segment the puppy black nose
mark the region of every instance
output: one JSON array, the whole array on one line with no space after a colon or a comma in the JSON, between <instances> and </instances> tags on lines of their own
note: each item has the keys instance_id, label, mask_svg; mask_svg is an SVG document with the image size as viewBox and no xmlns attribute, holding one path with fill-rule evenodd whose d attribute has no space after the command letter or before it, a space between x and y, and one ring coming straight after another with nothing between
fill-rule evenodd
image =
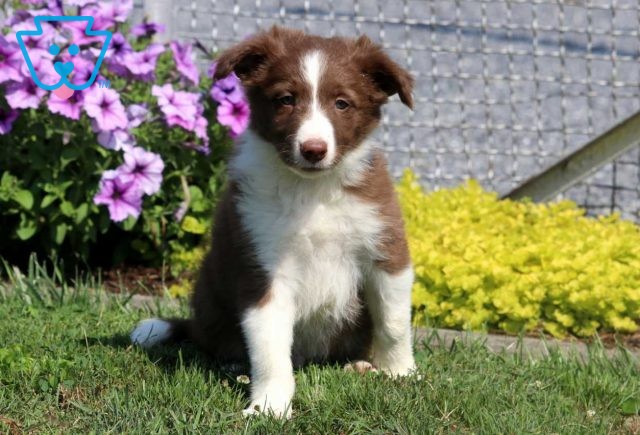
<instances>
[{"instance_id":1,"label":"puppy black nose","mask_svg":"<svg viewBox=\"0 0 640 435\"><path fill-rule=\"evenodd\" d=\"M316 163L322 160L326 156L327 150L327 143L322 140L316 139L312 139L306 141L302 143L300 148L302 156L308 161L312 163Z\"/></svg>"}]
</instances>

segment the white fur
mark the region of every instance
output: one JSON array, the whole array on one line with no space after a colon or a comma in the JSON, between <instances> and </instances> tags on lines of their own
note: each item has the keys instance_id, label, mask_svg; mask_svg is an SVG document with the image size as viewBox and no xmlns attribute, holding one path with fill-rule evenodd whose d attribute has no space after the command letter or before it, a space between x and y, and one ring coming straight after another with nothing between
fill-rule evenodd
<instances>
[{"instance_id":1,"label":"white fur","mask_svg":"<svg viewBox=\"0 0 640 435\"><path fill-rule=\"evenodd\" d=\"M293 153L296 163L302 166L324 168L331 166L336 156L336 146L333 126L320 105L318 94L319 83L324 69L324 59L320 52L316 51L304 56L302 63L302 69L305 79L311 88L312 100L311 109L308 115L303 121L297 133ZM315 164L309 163L301 156L300 145L304 142L311 139L319 139L323 141L327 144L327 153L323 160Z\"/></svg>"},{"instance_id":2,"label":"white fur","mask_svg":"<svg viewBox=\"0 0 640 435\"><path fill-rule=\"evenodd\" d=\"M149 348L170 338L171 334L171 325L169 322L156 318L149 318L141 321L131 333L130 338L133 344L136 344L144 348Z\"/></svg>"},{"instance_id":3,"label":"white fur","mask_svg":"<svg viewBox=\"0 0 640 435\"><path fill-rule=\"evenodd\" d=\"M279 158L273 146L263 141L253 133L249 133L238 154L231 163L232 175L238 182L241 193L238 204L241 221L251 236L258 262L268 273L272 285L270 289L272 300L262 307L249 310L243 320L243 329L247 337L254 381L251 405L267 402L260 409L282 414L283 390L289 401L294 391L287 380L292 380L292 357L298 362L327 356L332 331L355 319L359 305L357 294L365 264L380 256L376 243L383 226L375 205L364 202L343 191L344 174L350 174L348 181L354 182L368 162L368 153L362 151L342 161L340 165L320 178L305 179L290 171ZM291 335L286 331L286 324L290 327ZM270 397L276 398L279 402L274 404Z\"/></svg>"},{"instance_id":4,"label":"white fur","mask_svg":"<svg viewBox=\"0 0 640 435\"><path fill-rule=\"evenodd\" d=\"M268 304L250 309L245 315L242 326L248 345L252 374L252 380L251 403L243 414L248 415L260 412L270 412L279 417L291 417L291 401L295 388L291 355L293 336L294 315L291 290L284 286L279 286L277 291L272 291L271 299Z\"/></svg>"},{"instance_id":5,"label":"white fur","mask_svg":"<svg viewBox=\"0 0 640 435\"><path fill-rule=\"evenodd\" d=\"M393 275L374 267L367 276L366 297L374 325L373 356L373 365L394 376L405 376L411 373L415 368L412 347L411 314L411 292L414 275L410 265L403 272Z\"/></svg>"}]
</instances>

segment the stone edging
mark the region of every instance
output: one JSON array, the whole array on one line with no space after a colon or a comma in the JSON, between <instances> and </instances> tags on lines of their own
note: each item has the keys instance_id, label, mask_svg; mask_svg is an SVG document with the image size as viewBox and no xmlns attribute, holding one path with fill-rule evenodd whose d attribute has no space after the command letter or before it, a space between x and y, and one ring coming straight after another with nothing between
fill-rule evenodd
<instances>
[{"instance_id":1,"label":"stone edging","mask_svg":"<svg viewBox=\"0 0 640 435\"><path fill-rule=\"evenodd\" d=\"M543 358L556 351L563 356L579 356L585 358L589 357L589 350L587 344L578 340L570 341L529 337L520 337L504 335L442 329L433 329L417 328L414 333L416 344L432 347L442 347L449 348L457 343L464 343L468 344L479 343L483 345L492 352L512 354L520 353L524 356L530 358ZM169 298L135 294L129 301L129 305L134 308L154 308L160 301L167 304L177 306L180 302ZM607 357L613 357L622 354L623 350L613 348L604 350ZM627 353L640 365L640 350L628 350Z\"/></svg>"}]
</instances>

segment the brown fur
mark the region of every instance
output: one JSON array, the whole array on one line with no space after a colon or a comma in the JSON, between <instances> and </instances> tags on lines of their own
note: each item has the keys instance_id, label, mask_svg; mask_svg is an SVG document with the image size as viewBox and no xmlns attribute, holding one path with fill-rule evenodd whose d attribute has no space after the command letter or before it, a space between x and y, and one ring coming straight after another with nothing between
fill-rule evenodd
<instances>
[{"instance_id":1,"label":"brown fur","mask_svg":"<svg viewBox=\"0 0 640 435\"><path fill-rule=\"evenodd\" d=\"M381 105L396 92L407 106L412 107L411 90L414 82L410 75L383 53L382 49L365 37L354 40L308 36L302 32L274 27L224 52L218 61L215 78L219 79L235 71L246 88L252 111L251 128L274 146L283 162L292 166L291 145L292 135L299 127L311 104L311 97L300 68L302 56L315 49L322 49L328 69L319 85L320 103L334 127L338 155L335 164L348 152L358 146L379 123ZM266 305L271 299L268 275L256 261L252 244L239 216L237 200L241 194L236 183L232 182L218 206L215 218L211 250L203 262L192 301L193 319L191 323L191 334L194 340L214 358L224 360L247 359L247 352L240 324L243 312L250 307ZM347 191L365 201L377 204L386 227L380 246L383 257L377 260L377 265L391 274L408 267L409 257L400 211L384 157L375 153L370 169L359 185L344 187ZM364 304L354 323L345 324L334 337L328 359L332 361L367 359L372 340L372 321L367 308ZM287 94L295 95L296 104L291 106L278 104L277 99ZM337 98L346 100L350 106L341 111L334 105Z\"/></svg>"},{"instance_id":2,"label":"brown fur","mask_svg":"<svg viewBox=\"0 0 640 435\"><path fill-rule=\"evenodd\" d=\"M252 112L251 128L276 148L282 160L289 165L293 165L291 153L293 139L302 121L310 109L312 97L300 67L303 56L314 50L321 50L326 59L328 70L319 85L320 103L334 127L338 155L334 163L338 164L345 153L357 147L378 125L381 115L380 109L390 95L398 94L407 106L412 107L413 102L411 94L413 82L411 75L390 59L381 48L364 35L356 40L341 38L324 38L306 35L301 31L274 27L270 30L241 43L227 51L219 58L214 79L222 78L234 71L240 78L247 91ZM294 95L296 103L292 106L283 106L277 103L277 99L285 95ZM349 103L347 110L338 110L335 106L336 99L343 99Z\"/></svg>"},{"instance_id":3,"label":"brown fur","mask_svg":"<svg viewBox=\"0 0 640 435\"><path fill-rule=\"evenodd\" d=\"M268 298L268 280L265 272L256 262L253 256L253 250L247 234L242 227L234 199L238 194L237 186L232 182L218 205L214 221L211 249L203 262L192 300L193 321L191 331L194 340L214 358L225 360L237 360L246 358L246 349L240 326L240 315L248 307L255 305Z\"/></svg>"},{"instance_id":4,"label":"brown fur","mask_svg":"<svg viewBox=\"0 0 640 435\"><path fill-rule=\"evenodd\" d=\"M369 171L359 185L344 187L347 191L357 196L363 200L377 205L381 218L386 226L379 244L379 248L383 258L377 260L376 265L386 272L393 274L403 271L410 263L410 257L404 229L404 223L394 186L387 170L387 163L385 157L379 152L374 154Z\"/></svg>"}]
</instances>

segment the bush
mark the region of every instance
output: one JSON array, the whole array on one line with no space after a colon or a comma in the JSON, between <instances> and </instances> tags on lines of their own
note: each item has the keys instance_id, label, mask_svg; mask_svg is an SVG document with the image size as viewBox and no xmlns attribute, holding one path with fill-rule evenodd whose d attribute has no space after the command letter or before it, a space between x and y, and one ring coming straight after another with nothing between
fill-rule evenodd
<instances>
[{"instance_id":1,"label":"bush","mask_svg":"<svg viewBox=\"0 0 640 435\"><path fill-rule=\"evenodd\" d=\"M193 61L193 46L176 42L165 45L152 42L153 34L163 30L161 25L145 22L132 27L125 21L132 7L132 0L74 2L83 6L61 9L60 2L40 2L31 0L28 5L18 5L0 33L0 215L2 256L13 262L26 258L31 251L62 256L75 262L108 265L125 261L156 265L167 259L170 253L188 250L197 245L209 224L212 208L224 182L223 158L231 144L230 137L241 133L248 121L247 105L236 77L232 76L213 86L210 73L201 77ZM35 86L19 50L15 31L35 28L34 16L44 13L48 15L89 15L95 18L94 28L111 30L113 37L96 81L92 86L64 100ZM74 84L85 83L105 42L84 35L84 23L45 23L43 36L24 38L39 78L48 85L61 80L52 64L56 61L73 61L74 67L69 80ZM110 89L101 89L98 82L110 80ZM79 46L79 54L73 55L73 44Z\"/></svg>"},{"instance_id":2,"label":"bush","mask_svg":"<svg viewBox=\"0 0 640 435\"><path fill-rule=\"evenodd\" d=\"M565 201L546 205L498 199L495 194L485 192L475 181L454 189L447 189L425 194L417 183L414 175L408 170L398 187L416 273L413 295L414 317L416 323L467 329L500 328L513 334L541 328L557 337L570 333L580 336L589 336L600 330L631 332L637 330L640 317L640 233L637 225L619 219L618 215L596 218L585 217L584 212L571 202Z\"/></svg>"}]
</instances>

